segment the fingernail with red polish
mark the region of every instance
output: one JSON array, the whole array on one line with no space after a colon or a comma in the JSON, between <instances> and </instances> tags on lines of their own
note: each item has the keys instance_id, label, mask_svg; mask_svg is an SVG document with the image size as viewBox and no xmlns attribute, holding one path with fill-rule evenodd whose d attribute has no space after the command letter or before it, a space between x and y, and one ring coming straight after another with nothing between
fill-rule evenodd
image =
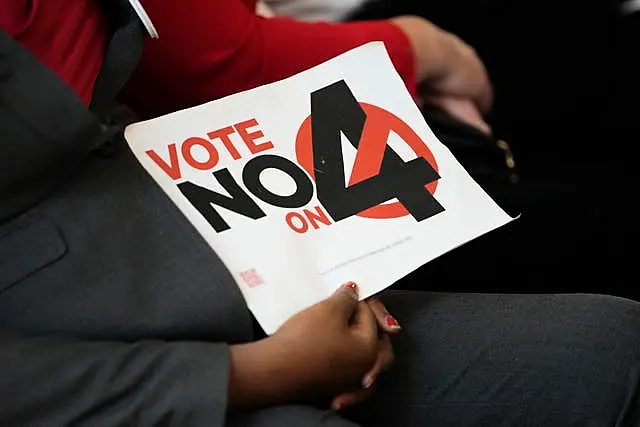
<instances>
[{"instance_id":1,"label":"fingernail with red polish","mask_svg":"<svg viewBox=\"0 0 640 427\"><path fill-rule=\"evenodd\" d=\"M389 315L388 314L385 318L385 322L387 326L394 328L400 329L401 327L398 322L393 316Z\"/></svg>"},{"instance_id":2,"label":"fingernail with red polish","mask_svg":"<svg viewBox=\"0 0 640 427\"><path fill-rule=\"evenodd\" d=\"M343 285L342 284L342 288L347 288L351 290L353 295L354 299L358 300L359 298L359 294L358 296L359 289L356 283L352 282L349 282ZM339 287L338 292L340 289Z\"/></svg>"},{"instance_id":3,"label":"fingernail with red polish","mask_svg":"<svg viewBox=\"0 0 640 427\"><path fill-rule=\"evenodd\" d=\"M357 284L353 282L349 282L345 284L344 287L352 289L353 291L357 293L359 289L358 288Z\"/></svg>"}]
</instances>

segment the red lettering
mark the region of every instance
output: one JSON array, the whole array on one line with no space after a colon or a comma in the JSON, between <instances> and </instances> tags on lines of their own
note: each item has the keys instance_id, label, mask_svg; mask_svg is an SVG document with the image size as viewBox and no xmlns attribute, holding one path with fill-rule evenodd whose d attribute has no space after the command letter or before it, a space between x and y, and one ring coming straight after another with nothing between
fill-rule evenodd
<instances>
[{"instance_id":1,"label":"red lettering","mask_svg":"<svg viewBox=\"0 0 640 427\"><path fill-rule=\"evenodd\" d=\"M307 233L309 226L304 216L296 212L291 212L286 215L285 219L288 226L294 231L300 234ZM294 224L294 220L297 220L298 225Z\"/></svg>"},{"instance_id":2,"label":"red lettering","mask_svg":"<svg viewBox=\"0 0 640 427\"><path fill-rule=\"evenodd\" d=\"M274 148L272 142L268 141L262 143L256 144L254 140L264 137L263 132L259 129L254 132L249 132L247 128L258 126L258 122L254 119L252 119L239 123L234 126L237 132L244 142L245 144L252 154L256 154L262 151Z\"/></svg>"},{"instance_id":3,"label":"red lettering","mask_svg":"<svg viewBox=\"0 0 640 427\"><path fill-rule=\"evenodd\" d=\"M219 155L212 143L202 138L196 137L192 137L185 140L182 145L181 150L183 158L194 168L202 170L208 170L213 168L218 163ZM204 163L197 160L191 155L191 150L194 145L198 145L206 149L209 157Z\"/></svg>"},{"instance_id":4,"label":"red lettering","mask_svg":"<svg viewBox=\"0 0 640 427\"><path fill-rule=\"evenodd\" d=\"M285 218L287 224L291 229L297 233L302 234L306 233L309 229L309 223L316 230L320 228L320 223L328 226L332 225L332 221L323 210L321 206L317 205L312 210L304 208L302 214L297 212L289 212Z\"/></svg>"},{"instance_id":5,"label":"red lettering","mask_svg":"<svg viewBox=\"0 0 640 427\"><path fill-rule=\"evenodd\" d=\"M206 133L211 140L219 139L234 161L243 157L232 141L231 135L237 132L250 152L256 154L275 147L271 141L265 141L259 144L255 141L265 136L259 128L256 119L250 119L231 126L225 127ZM219 152L211 141L200 137L190 137L183 141L181 148L182 158L193 168L201 170L209 170L215 167L219 161ZM168 147L169 158L167 162L153 150L147 150L146 154L171 178L175 180L182 178L180 162L178 156L176 144L172 143ZM202 162L192 155L193 146L200 146L206 150L208 158Z\"/></svg>"},{"instance_id":6,"label":"red lettering","mask_svg":"<svg viewBox=\"0 0 640 427\"><path fill-rule=\"evenodd\" d=\"M176 144L174 142L168 146L169 154L169 161L168 165L154 150L147 150L145 153L165 172L168 176L174 180L181 178L181 172L177 154Z\"/></svg>"},{"instance_id":7,"label":"red lettering","mask_svg":"<svg viewBox=\"0 0 640 427\"><path fill-rule=\"evenodd\" d=\"M208 137L213 140L214 139L219 138L227 150L234 160L237 160L241 158L240 154L233 144L229 136L234 133L233 127L230 126L223 128L207 133Z\"/></svg>"},{"instance_id":8,"label":"red lettering","mask_svg":"<svg viewBox=\"0 0 640 427\"><path fill-rule=\"evenodd\" d=\"M327 217L326 213L322 210L321 206L315 206L315 213L308 209L304 209L303 212L307 219L314 229L317 229L321 226L317 223L319 222L326 225L332 225L331 220Z\"/></svg>"}]
</instances>

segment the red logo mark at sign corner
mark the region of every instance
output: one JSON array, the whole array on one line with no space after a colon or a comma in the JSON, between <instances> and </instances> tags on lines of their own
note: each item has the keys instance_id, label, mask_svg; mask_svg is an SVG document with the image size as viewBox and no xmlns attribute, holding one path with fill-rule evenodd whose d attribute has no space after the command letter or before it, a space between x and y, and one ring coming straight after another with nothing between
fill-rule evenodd
<instances>
[{"instance_id":1,"label":"red logo mark at sign corner","mask_svg":"<svg viewBox=\"0 0 640 427\"><path fill-rule=\"evenodd\" d=\"M256 269L250 269L239 273L244 283L251 288L259 286L265 283L263 278L259 274Z\"/></svg>"},{"instance_id":2,"label":"red logo mark at sign corner","mask_svg":"<svg viewBox=\"0 0 640 427\"><path fill-rule=\"evenodd\" d=\"M438 173L438 165L431 151L425 143L407 123L392 113L375 105L364 103L359 103L367 116L350 179L349 186L376 175L379 173L387 141L391 131L397 134L414 152L417 156L424 158ZM315 180L315 174L313 162L311 116L308 116L301 125L297 133L295 149L298 163ZM372 207L359 213L358 216L375 219L388 219L402 217L410 214L400 202L395 202ZM433 195L438 185L438 179L424 186Z\"/></svg>"}]
</instances>

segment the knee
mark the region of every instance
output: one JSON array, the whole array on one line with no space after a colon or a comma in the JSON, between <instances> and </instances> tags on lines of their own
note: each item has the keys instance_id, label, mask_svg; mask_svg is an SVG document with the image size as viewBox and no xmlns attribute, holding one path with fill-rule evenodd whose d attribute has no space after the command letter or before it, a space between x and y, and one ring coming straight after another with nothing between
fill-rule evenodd
<instances>
[{"instance_id":1,"label":"knee","mask_svg":"<svg viewBox=\"0 0 640 427\"><path fill-rule=\"evenodd\" d=\"M602 326L626 326L626 329L635 329L640 328L640 303L632 300L617 296L598 294L581 294L565 297L574 299L571 303L574 307L573 309L583 316L598 319Z\"/></svg>"},{"instance_id":2,"label":"knee","mask_svg":"<svg viewBox=\"0 0 640 427\"><path fill-rule=\"evenodd\" d=\"M613 357L618 359L620 363L630 363L636 366L640 361L640 303L617 296L590 294L579 294L575 295L564 295L546 296L550 304L541 304L541 310L536 317L536 321L543 325L539 328L544 331L541 339L548 338L558 344L565 344L576 349L598 357Z\"/></svg>"}]
</instances>

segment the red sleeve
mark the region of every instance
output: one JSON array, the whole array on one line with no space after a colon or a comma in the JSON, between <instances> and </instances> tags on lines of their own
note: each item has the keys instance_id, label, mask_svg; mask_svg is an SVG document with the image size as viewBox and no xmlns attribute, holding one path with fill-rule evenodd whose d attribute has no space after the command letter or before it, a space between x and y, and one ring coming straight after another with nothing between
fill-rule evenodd
<instances>
[{"instance_id":1,"label":"red sleeve","mask_svg":"<svg viewBox=\"0 0 640 427\"><path fill-rule=\"evenodd\" d=\"M108 40L108 24L98 4L93 1L48 0L44 1L10 0L0 0L0 27L67 83L88 106L91 99L94 84L100 69Z\"/></svg>"},{"instance_id":2,"label":"red sleeve","mask_svg":"<svg viewBox=\"0 0 640 427\"><path fill-rule=\"evenodd\" d=\"M384 21L338 24L322 23L305 23L283 18L265 19L258 17L239 0L193 0L177 3L164 0L148 0L143 3L159 34L159 39L147 41L142 61L125 90L125 99L132 107L145 116L153 116L205 102L287 77L318 64L339 54L370 41L384 41L395 66L411 92L415 94L415 75L411 45L403 32L390 22Z\"/></svg>"}]
</instances>

